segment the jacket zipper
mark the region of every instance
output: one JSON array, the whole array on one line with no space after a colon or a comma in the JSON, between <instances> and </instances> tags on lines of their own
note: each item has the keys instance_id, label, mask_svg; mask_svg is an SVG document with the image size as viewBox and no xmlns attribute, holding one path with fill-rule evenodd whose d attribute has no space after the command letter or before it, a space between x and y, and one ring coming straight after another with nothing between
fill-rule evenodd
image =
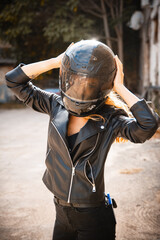
<instances>
[{"instance_id":1,"label":"jacket zipper","mask_svg":"<svg viewBox=\"0 0 160 240\"><path fill-rule=\"evenodd\" d=\"M84 173L86 178L90 183L92 186L92 192L96 192L96 187L94 179L92 167L89 161L90 160L86 161L85 165L84 166ZM87 161L90 167L91 172L92 182L90 181L86 174L86 169L85 171L86 167ZM99 135L101 134L98 133L97 139L94 147L89 153L83 156L83 157L87 156L87 155L92 153L95 149L97 145L99 139Z\"/></svg>"},{"instance_id":2,"label":"jacket zipper","mask_svg":"<svg viewBox=\"0 0 160 240\"><path fill-rule=\"evenodd\" d=\"M92 192L96 192L96 188L94 179L92 167L88 159L88 163L90 167L91 171L92 180L92 184L93 188L92 187Z\"/></svg>"},{"instance_id":3,"label":"jacket zipper","mask_svg":"<svg viewBox=\"0 0 160 240\"><path fill-rule=\"evenodd\" d=\"M72 191L73 178L75 174L75 169L79 161L76 162L75 167L73 164L72 160L70 156L70 154L66 145L56 126L54 125L52 121L51 122L51 123L55 128L62 141L63 142L66 149L68 153L72 169L70 184L68 195L68 199L67 202L70 203L71 189ZM95 149L98 142L99 136L99 132L97 138L95 145L91 151L83 156L84 157L92 153ZM93 184L93 190L91 191L95 190L95 185L93 182L92 186ZM89 180L88 177L87 179Z\"/></svg>"},{"instance_id":4,"label":"jacket zipper","mask_svg":"<svg viewBox=\"0 0 160 240\"><path fill-rule=\"evenodd\" d=\"M88 181L92 186L92 192L96 192L96 187L94 179L92 167L89 161L90 160L86 161L85 165L85 169L86 169L86 165L88 161L88 163L91 171L92 183L90 180L87 176L86 172L84 169L84 172L85 176Z\"/></svg>"},{"instance_id":5,"label":"jacket zipper","mask_svg":"<svg viewBox=\"0 0 160 240\"><path fill-rule=\"evenodd\" d=\"M75 165L74 167L72 160L70 156L70 154L66 145L64 141L57 128L53 123L51 120L51 123L55 128L58 134L63 142L68 153L72 169L71 177L69 189L68 195L68 199L67 202L70 203L70 198L72 186L73 181L73 177L75 174L75 167L77 166L78 162L78 160Z\"/></svg>"},{"instance_id":6,"label":"jacket zipper","mask_svg":"<svg viewBox=\"0 0 160 240\"><path fill-rule=\"evenodd\" d=\"M75 174L75 169L79 161L78 160L74 166L72 166L72 172L71 176L70 185L68 196L68 198L67 202L70 203L71 189L72 191L73 178Z\"/></svg>"},{"instance_id":7,"label":"jacket zipper","mask_svg":"<svg viewBox=\"0 0 160 240\"><path fill-rule=\"evenodd\" d=\"M75 169L79 161L80 160L78 160L75 165L75 167L72 162L72 171L70 185L68 197L68 201L66 202L70 203L70 199L72 186L73 182L73 178L75 174ZM82 156L84 157L92 153L95 149L98 142L99 136L99 132L97 138L95 145L92 150L88 153ZM95 183L93 176L92 168L91 167L91 171L93 182L93 184L91 183L93 187L92 191L95 192L96 192L96 188ZM87 179L89 180L88 177Z\"/></svg>"}]
</instances>

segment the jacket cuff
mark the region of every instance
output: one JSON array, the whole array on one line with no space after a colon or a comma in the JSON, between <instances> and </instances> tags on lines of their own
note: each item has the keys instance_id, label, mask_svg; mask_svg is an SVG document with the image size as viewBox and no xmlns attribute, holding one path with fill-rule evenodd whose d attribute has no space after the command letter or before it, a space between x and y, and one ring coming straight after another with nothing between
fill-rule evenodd
<instances>
[{"instance_id":1,"label":"jacket cuff","mask_svg":"<svg viewBox=\"0 0 160 240\"><path fill-rule=\"evenodd\" d=\"M11 83L19 83L21 84L26 83L32 80L24 73L24 71L20 68L26 64L20 63L17 67L10 71L5 75L7 81L7 85L9 86L13 84Z\"/></svg>"},{"instance_id":2,"label":"jacket cuff","mask_svg":"<svg viewBox=\"0 0 160 240\"><path fill-rule=\"evenodd\" d=\"M152 122L152 124L157 126L158 125L159 117L148 105L145 100L146 99L142 99L140 100L131 107L130 110L135 118L136 118L139 123L143 123L143 124L148 122ZM158 118L156 117L158 116Z\"/></svg>"},{"instance_id":3,"label":"jacket cuff","mask_svg":"<svg viewBox=\"0 0 160 240\"><path fill-rule=\"evenodd\" d=\"M141 99L139 100L134 104L132 106L130 109L131 112L134 112L134 109L138 108L137 107L137 105L141 105L143 103L141 102L146 103L145 99Z\"/></svg>"}]
</instances>

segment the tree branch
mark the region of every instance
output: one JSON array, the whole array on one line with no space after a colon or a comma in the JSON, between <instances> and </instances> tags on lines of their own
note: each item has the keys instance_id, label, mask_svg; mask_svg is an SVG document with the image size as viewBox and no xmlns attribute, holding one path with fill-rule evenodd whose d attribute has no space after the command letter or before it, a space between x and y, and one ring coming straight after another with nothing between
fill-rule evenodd
<instances>
[{"instance_id":1,"label":"tree branch","mask_svg":"<svg viewBox=\"0 0 160 240\"><path fill-rule=\"evenodd\" d=\"M114 21L116 19L114 11L114 5L113 1L110 2L109 0L105 0L105 2L110 9L111 13L111 15Z\"/></svg>"},{"instance_id":2,"label":"tree branch","mask_svg":"<svg viewBox=\"0 0 160 240\"><path fill-rule=\"evenodd\" d=\"M115 7L115 14L118 19L119 16L119 5L117 0L117 3Z\"/></svg>"},{"instance_id":3,"label":"tree branch","mask_svg":"<svg viewBox=\"0 0 160 240\"><path fill-rule=\"evenodd\" d=\"M111 4L112 5L110 1L109 0L105 0L105 2L110 9Z\"/></svg>"},{"instance_id":4,"label":"tree branch","mask_svg":"<svg viewBox=\"0 0 160 240\"><path fill-rule=\"evenodd\" d=\"M89 13L97 17L102 19L103 18L102 15L101 15L98 13L97 13L94 11L90 9L85 8L84 6L80 5L81 10L85 12Z\"/></svg>"},{"instance_id":5,"label":"tree branch","mask_svg":"<svg viewBox=\"0 0 160 240\"><path fill-rule=\"evenodd\" d=\"M122 16L123 10L123 0L120 0L120 16Z\"/></svg>"},{"instance_id":6,"label":"tree branch","mask_svg":"<svg viewBox=\"0 0 160 240\"><path fill-rule=\"evenodd\" d=\"M101 7L100 9L99 5L96 4L93 0L89 0L85 1L80 0L79 2L79 6L82 7L87 8L89 10L93 10L91 11L95 10L99 13L96 14L100 13L101 15Z\"/></svg>"},{"instance_id":7,"label":"tree branch","mask_svg":"<svg viewBox=\"0 0 160 240\"><path fill-rule=\"evenodd\" d=\"M109 38L110 38L110 34L108 22L107 14L105 6L104 0L101 0L101 7L103 15L101 16L103 16L104 30L106 38L107 41L106 41L109 47L112 48L112 44Z\"/></svg>"},{"instance_id":8,"label":"tree branch","mask_svg":"<svg viewBox=\"0 0 160 240\"><path fill-rule=\"evenodd\" d=\"M91 0L90 2L91 6L90 4L91 7L93 5L96 10L100 12L98 13L101 13L101 9L95 2Z\"/></svg>"}]
</instances>

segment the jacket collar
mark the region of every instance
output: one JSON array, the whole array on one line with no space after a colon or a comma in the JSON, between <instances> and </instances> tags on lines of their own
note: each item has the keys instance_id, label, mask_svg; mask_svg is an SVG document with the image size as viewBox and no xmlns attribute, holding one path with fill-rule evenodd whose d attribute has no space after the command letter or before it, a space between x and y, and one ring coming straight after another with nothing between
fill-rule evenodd
<instances>
[{"instance_id":1,"label":"jacket collar","mask_svg":"<svg viewBox=\"0 0 160 240\"><path fill-rule=\"evenodd\" d=\"M97 133L105 130L105 126L102 121L98 121L88 120L86 124L83 126L78 134L74 147L75 148L79 143L92 136L97 134ZM59 110L58 112L54 118L53 117L52 122L63 139L65 143L67 146L68 147L67 135L67 131L69 116L69 112L64 108L62 108L60 112Z\"/></svg>"},{"instance_id":2,"label":"jacket collar","mask_svg":"<svg viewBox=\"0 0 160 240\"><path fill-rule=\"evenodd\" d=\"M105 125L101 122L103 121L99 121L99 122L89 119L85 125L80 129L80 132L79 132L77 137L76 140L73 150L74 150L77 145L81 142L94 135L96 135L96 134L105 130Z\"/></svg>"},{"instance_id":3,"label":"jacket collar","mask_svg":"<svg viewBox=\"0 0 160 240\"><path fill-rule=\"evenodd\" d=\"M67 146L68 148L67 134L67 130L69 117L69 113L63 106L62 109L59 111L57 113L52 120L52 122L63 139L65 143Z\"/></svg>"},{"instance_id":4,"label":"jacket collar","mask_svg":"<svg viewBox=\"0 0 160 240\"><path fill-rule=\"evenodd\" d=\"M107 126L108 121L106 121L103 124L103 120L101 121L96 121L89 119L86 124L83 126L78 134L73 150L79 143L96 134L105 130ZM61 97L60 97L56 100L58 101L60 105L60 109L59 110L52 120L53 123L57 130L60 134L68 148L67 134L67 130L69 117L69 113L65 108L61 99ZM108 120L111 116L113 112L113 108L109 108L111 107L107 108L107 112L101 109L98 113L102 115L104 115L104 111L106 120ZM106 105L105 109L107 107Z\"/></svg>"}]
</instances>

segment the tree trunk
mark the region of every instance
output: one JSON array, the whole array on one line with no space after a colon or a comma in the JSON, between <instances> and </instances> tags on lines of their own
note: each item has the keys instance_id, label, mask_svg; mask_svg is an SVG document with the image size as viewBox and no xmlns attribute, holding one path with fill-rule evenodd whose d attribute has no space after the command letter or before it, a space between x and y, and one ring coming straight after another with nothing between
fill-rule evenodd
<instances>
[{"instance_id":1,"label":"tree trunk","mask_svg":"<svg viewBox=\"0 0 160 240\"><path fill-rule=\"evenodd\" d=\"M106 40L106 44L111 48L112 48L112 44L110 39L110 35L108 23L107 14L104 2L104 0L101 0L101 4L102 14L103 19L104 29Z\"/></svg>"},{"instance_id":2,"label":"tree trunk","mask_svg":"<svg viewBox=\"0 0 160 240\"><path fill-rule=\"evenodd\" d=\"M122 63L123 63L123 41L122 36L118 36L118 55Z\"/></svg>"},{"instance_id":3,"label":"tree trunk","mask_svg":"<svg viewBox=\"0 0 160 240\"><path fill-rule=\"evenodd\" d=\"M122 63L123 63L123 28L122 23L119 23L119 24L115 26L115 30L118 42L117 41L118 47L117 45L118 49L118 56Z\"/></svg>"},{"instance_id":4,"label":"tree trunk","mask_svg":"<svg viewBox=\"0 0 160 240\"><path fill-rule=\"evenodd\" d=\"M149 81L151 82L147 83L147 87L149 85L156 86L158 81L157 82L158 70L158 48L157 39L155 39L156 28L157 22L152 20L150 23L150 47L149 45L150 49L150 59L149 59L150 61L149 66L150 64L149 73Z\"/></svg>"},{"instance_id":5,"label":"tree trunk","mask_svg":"<svg viewBox=\"0 0 160 240\"><path fill-rule=\"evenodd\" d=\"M120 0L120 15L119 13L121 20L118 24L117 34L118 42L118 51L119 57L123 64L123 24L122 20L123 8L123 0ZM118 9L117 10L118 12Z\"/></svg>"},{"instance_id":6,"label":"tree trunk","mask_svg":"<svg viewBox=\"0 0 160 240\"><path fill-rule=\"evenodd\" d=\"M111 15L113 20L116 21L118 17L119 19L120 17L120 20L114 27L116 33L117 41L117 47L118 55L121 61L123 62L123 25L122 21L123 9L123 0L120 0L116 2L116 4L112 1L108 1L106 0L106 3L110 9ZM102 2L102 0L101 0L101 4Z\"/></svg>"},{"instance_id":7,"label":"tree trunk","mask_svg":"<svg viewBox=\"0 0 160 240\"><path fill-rule=\"evenodd\" d=\"M141 29L141 42L140 59L140 66L139 71L140 75L139 92L142 95L140 96L144 96L146 91L146 87L149 86L150 81L149 80L149 71L150 67L149 62L149 44L150 32L149 28L150 16L151 9L150 6L146 6L143 10L144 17L144 21L143 25Z\"/></svg>"},{"instance_id":8,"label":"tree trunk","mask_svg":"<svg viewBox=\"0 0 160 240\"><path fill-rule=\"evenodd\" d=\"M160 86L160 5L158 8L158 86Z\"/></svg>"}]
</instances>

